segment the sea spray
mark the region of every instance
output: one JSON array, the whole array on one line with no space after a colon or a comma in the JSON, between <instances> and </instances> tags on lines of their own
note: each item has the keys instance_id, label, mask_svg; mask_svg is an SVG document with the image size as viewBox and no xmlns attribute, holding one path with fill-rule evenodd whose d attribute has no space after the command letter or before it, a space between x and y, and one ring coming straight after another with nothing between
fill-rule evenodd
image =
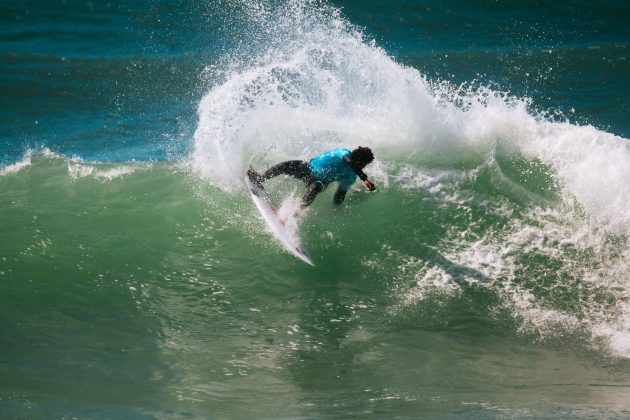
<instances>
[{"instance_id":1,"label":"sea spray","mask_svg":"<svg viewBox=\"0 0 630 420\"><path fill-rule=\"evenodd\" d=\"M622 281L628 262L624 239L630 232L630 190L627 185L630 150L627 140L588 126L573 125L564 115L538 109L530 98L518 98L495 87L474 82L457 86L438 80L430 80L415 69L400 64L330 7L317 2L294 1L277 7L263 1L247 7L246 18L255 23L247 39L256 44L256 56L232 55L226 77L207 92L198 105L199 122L194 139L193 164L206 181L221 188L238 191L241 174L254 157L264 156L267 165L283 159L306 159L330 147L364 145L374 148L377 179L388 188L417 191L440 204L435 211L451 211L471 219L469 228L454 224L442 240L438 252L417 260L413 250L400 251L395 239L384 244L392 258L406 261L384 275L397 277L396 270L412 275L418 285L405 293L424 295L423 287L439 285L442 291L467 284L496 288L518 316L540 333L557 321L569 330L581 329L595 335L615 334L611 345L625 355L619 335L630 334L622 301L628 287ZM585 290L584 295L563 292L567 286ZM554 283L543 295L535 284ZM609 297L602 300L584 300L588 293ZM618 294L603 291L608 286L622 289ZM416 273L408 261L419 261ZM402 302L415 301L408 296L399 296ZM610 238L621 235L619 242Z\"/></svg>"}]
</instances>

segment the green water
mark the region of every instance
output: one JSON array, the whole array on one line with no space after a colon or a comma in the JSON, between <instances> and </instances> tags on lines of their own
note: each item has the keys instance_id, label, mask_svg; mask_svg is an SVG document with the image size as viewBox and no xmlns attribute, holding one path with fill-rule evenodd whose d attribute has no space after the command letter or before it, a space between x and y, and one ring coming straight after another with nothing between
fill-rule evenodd
<instances>
[{"instance_id":1,"label":"green water","mask_svg":"<svg viewBox=\"0 0 630 420\"><path fill-rule=\"evenodd\" d=\"M34 156L30 167L0 178L2 228L0 294L0 405L4 417L159 418L200 417L382 417L627 416L630 366L625 359L611 356L603 339L596 339L586 326L614 314L620 294L586 282L578 274L618 260L619 244L610 238L597 248L566 245L559 255L549 255L542 249L513 250L513 268L496 271L449 260L453 248L462 253L478 240L502 246L515 219L528 225L528 206L490 181L497 169L482 170L435 193L408 190L393 178L388 188L375 194L352 192L345 207L333 208L331 190L318 199L303 225L304 241L317 266L312 268L282 251L266 232L244 190L228 193L207 185L181 164L127 164L125 174L112 177L114 165L90 165L57 157ZM546 176L543 170L530 180L533 192ZM542 203L557 203L558 195L551 190ZM89 176L73 176L79 168L93 168ZM528 305L523 292L536 297L537 305ZM276 183L292 190L292 181L281 180ZM522 170L518 164L509 166L514 173ZM463 200L444 199L458 193ZM570 222L557 220L557 229ZM441 284L447 274L452 282Z\"/></svg>"}]
</instances>

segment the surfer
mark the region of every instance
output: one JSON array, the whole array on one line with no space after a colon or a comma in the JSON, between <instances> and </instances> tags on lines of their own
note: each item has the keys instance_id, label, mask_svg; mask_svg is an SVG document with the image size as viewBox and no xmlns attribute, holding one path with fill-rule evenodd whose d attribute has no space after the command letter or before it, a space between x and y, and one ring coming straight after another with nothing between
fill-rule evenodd
<instances>
[{"instance_id":1,"label":"surfer","mask_svg":"<svg viewBox=\"0 0 630 420\"><path fill-rule=\"evenodd\" d=\"M354 183L357 177L362 180L369 191L375 191L375 187L362 170L366 166L373 161L374 157L370 147L359 147L351 151L345 148L339 148L317 155L309 161L293 160L277 163L262 174L257 173L254 169L250 168L247 172L249 179L262 189L262 182L282 174L289 175L303 181L306 185L307 190L301 201L301 208L303 209L309 206L318 194L324 190L331 182L338 182L338 188L334 195L334 204L341 204L347 192Z\"/></svg>"}]
</instances>

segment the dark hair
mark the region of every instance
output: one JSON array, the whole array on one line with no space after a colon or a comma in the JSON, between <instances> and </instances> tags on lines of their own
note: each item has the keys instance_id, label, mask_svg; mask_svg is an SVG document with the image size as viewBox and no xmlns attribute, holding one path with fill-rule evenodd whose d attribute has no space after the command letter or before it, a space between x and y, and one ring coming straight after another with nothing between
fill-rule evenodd
<instances>
[{"instance_id":1,"label":"dark hair","mask_svg":"<svg viewBox=\"0 0 630 420\"><path fill-rule=\"evenodd\" d=\"M358 147L351 152L352 162L359 168L363 168L374 160L374 155L370 148L366 147Z\"/></svg>"}]
</instances>

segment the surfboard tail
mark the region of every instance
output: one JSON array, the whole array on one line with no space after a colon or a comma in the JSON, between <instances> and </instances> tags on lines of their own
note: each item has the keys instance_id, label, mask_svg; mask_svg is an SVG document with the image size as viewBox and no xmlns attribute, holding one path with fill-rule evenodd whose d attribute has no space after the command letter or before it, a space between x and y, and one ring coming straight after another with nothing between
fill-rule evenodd
<instances>
[{"instance_id":1,"label":"surfboard tail","mask_svg":"<svg viewBox=\"0 0 630 420\"><path fill-rule=\"evenodd\" d=\"M267 226L273 235L282 245L284 249L304 262L312 266L315 266L310 256L304 247L300 243L300 241L296 234L282 221L265 190L258 188L248 176L245 176L245 183L250 193L251 197Z\"/></svg>"}]
</instances>

